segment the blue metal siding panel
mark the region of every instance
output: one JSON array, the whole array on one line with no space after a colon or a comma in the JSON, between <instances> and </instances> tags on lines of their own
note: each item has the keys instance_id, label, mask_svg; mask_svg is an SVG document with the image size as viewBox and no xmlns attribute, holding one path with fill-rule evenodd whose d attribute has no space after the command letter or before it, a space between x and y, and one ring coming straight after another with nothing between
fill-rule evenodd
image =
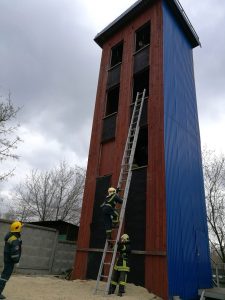
<instances>
[{"instance_id":1,"label":"blue metal siding panel","mask_svg":"<svg viewBox=\"0 0 225 300\"><path fill-rule=\"evenodd\" d=\"M170 298L175 295L180 295L183 300L198 299L197 294L198 288L202 288L211 287L211 274L209 254L208 239L202 168L200 139L196 99L193 64L192 48L182 31L179 27L165 2L163 2L164 62L164 131L166 175L167 230L168 277Z\"/></svg>"}]
</instances>

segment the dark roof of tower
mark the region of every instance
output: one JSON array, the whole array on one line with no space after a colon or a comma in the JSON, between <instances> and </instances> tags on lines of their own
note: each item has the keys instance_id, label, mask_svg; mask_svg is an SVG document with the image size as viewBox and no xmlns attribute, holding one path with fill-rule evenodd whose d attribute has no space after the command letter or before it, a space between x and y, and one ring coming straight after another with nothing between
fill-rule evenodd
<instances>
[{"instance_id":1,"label":"dark roof of tower","mask_svg":"<svg viewBox=\"0 0 225 300\"><path fill-rule=\"evenodd\" d=\"M95 36L94 40L101 48L109 37L110 37L130 21L137 16L148 7L151 5L153 5L156 0L138 0L129 8L100 32ZM186 14L179 1L177 0L165 0L169 6L181 26L189 39L193 48L200 45L200 41L198 36Z\"/></svg>"}]
</instances>

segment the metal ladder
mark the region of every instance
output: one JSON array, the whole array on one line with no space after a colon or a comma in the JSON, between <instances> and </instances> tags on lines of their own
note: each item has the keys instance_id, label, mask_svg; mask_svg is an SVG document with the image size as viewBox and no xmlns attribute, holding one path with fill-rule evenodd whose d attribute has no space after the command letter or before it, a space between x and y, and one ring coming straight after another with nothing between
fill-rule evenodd
<instances>
[{"instance_id":1,"label":"metal ladder","mask_svg":"<svg viewBox=\"0 0 225 300\"><path fill-rule=\"evenodd\" d=\"M118 187L121 192L123 192L123 202L120 210L119 225L116 240L106 240L104 248L100 266L97 278L96 286L94 292L95 295L99 291L104 291L106 296L109 290L112 274L117 252L118 242L120 238L125 212L128 195L131 180L132 172L132 166L136 147L139 131L140 126L139 126L146 90L141 93L137 93L131 120L127 138L124 152L121 165L121 169L117 187ZM103 290L99 288L99 283L101 279L107 279L106 288ZM107 265L110 266L109 273L108 275L102 275L103 267ZM112 253L112 257L111 262L105 262L107 252ZM111 242L115 243L112 251L108 249Z\"/></svg>"}]
</instances>

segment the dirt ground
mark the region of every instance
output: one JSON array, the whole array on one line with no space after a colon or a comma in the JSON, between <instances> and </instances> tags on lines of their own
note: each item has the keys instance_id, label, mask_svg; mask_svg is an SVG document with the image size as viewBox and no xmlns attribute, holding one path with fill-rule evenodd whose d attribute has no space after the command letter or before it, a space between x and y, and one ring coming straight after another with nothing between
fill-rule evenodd
<instances>
[{"instance_id":1,"label":"dirt ground","mask_svg":"<svg viewBox=\"0 0 225 300\"><path fill-rule=\"evenodd\" d=\"M3 294L7 297L8 300L98 300L109 299L140 300L160 300L161 298L155 296L155 295L148 293L148 291L142 287L133 285L134 284L128 284L126 288L126 294L122 298L115 295L112 295L105 297L99 293L97 295L93 295L93 291L95 286L95 281L90 280L86 281L79 280L69 281L53 277L45 276L35 276L13 275L10 279L6 286ZM105 287L104 282L102 287Z\"/></svg>"}]
</instances>

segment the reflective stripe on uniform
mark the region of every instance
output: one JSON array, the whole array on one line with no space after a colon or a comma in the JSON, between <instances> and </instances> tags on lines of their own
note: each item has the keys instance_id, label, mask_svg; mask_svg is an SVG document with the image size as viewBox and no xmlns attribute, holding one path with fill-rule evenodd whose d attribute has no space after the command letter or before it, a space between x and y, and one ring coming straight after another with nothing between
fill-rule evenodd
<instances>
[{"instance_id":1,"label":"reflective stripe on uniform","mask_svg":"<svg viewBox=\"0 0 225 300\"><path fill-rule=\"evenodd\" d=\"M119 285L121 285L125 286L127 281L127 274L125 274L125 276L124 281L119 281Z\"/></svg>"},{"instance_id":2,"label":"reflective stripe on uniform","mask_svg":"<svg viewBox=\"0 0 225 300\"><path fill-rule=\"evenodd\" d=\"M10 243L18 239L17 238L17 237L13 235L6 241Z\"/></svg>"},{"instance_id":3,"label":"reflective stripe on uniform","mask_svg":"<svg viewBox=\"0 0 225 300\"><path fill-rule=\"evenodd\" d=\"M114 223L118 223L119 221L119 214L115 209L114 212L116 215L117 216L113 216L112 222Z\"/></svg>"},{"instance_id":4,"label":"reflective stripe on uniform","mask_svg":"<svg viewBox=\"0 0 225 300\"><path fill-rule=\"evenodd\" d=\"M112 286L113 285L117 285L117 282L113 281L111 281Z\"/></svg>"},{"instance_id":5,"label":"reflective stripe on uniform","mask_svg":"<svg viewBox=\"0 0 225 300\"><path fill-rule=\"evenodd\" d=\"M105 203L104 206L107 206L112 207L110 204Z\"/></svg>"},{"instance_id":6,"label":"reflective stripe on uniform","mask_svg":"<svg viewBox=\"0 0 225 300\"><path fill-rule=\"evenodd\" d=\"M1 280L5 282L7 282L7 280L3 278L0 277L0 281Z\"/></svg>"},{"instance_id":7,"label":"reflective stripe on uniform","mask_svg":"<svg viewBox=\"0 0 225 300\"><path fill-rule=\"evenodd\" d=\"M114 194L109 201L108 199L107 202L108 204L111 203L114 198L115 198L116 194Z\"/></svg>"},{"instance_id":8,"label":"reflective stripe on uniform","mask_svg":"<svg viewBox=\"0 0 225 300\"><path fill-rule=\"evenodd\" d=\"M130 267L125 266L127 267L119 266L115 266L114 269L120 272L121 271L129 272L130 271Z\"/></svg>"},{"instance_id":9,"label":"reflective stripe on uniform","mask_svg":"<svg viewBox=\"0 0 225 300\"><path fill-rule=\"evenodd\" d=\"M114 267L114 269L118 271L124 271L129 272L130 271L130 267L126 265L128 264L127 263L126 260L123 259L123 265L121 266L117 266L117 263Z\"/></svg>"}]
</instances>

